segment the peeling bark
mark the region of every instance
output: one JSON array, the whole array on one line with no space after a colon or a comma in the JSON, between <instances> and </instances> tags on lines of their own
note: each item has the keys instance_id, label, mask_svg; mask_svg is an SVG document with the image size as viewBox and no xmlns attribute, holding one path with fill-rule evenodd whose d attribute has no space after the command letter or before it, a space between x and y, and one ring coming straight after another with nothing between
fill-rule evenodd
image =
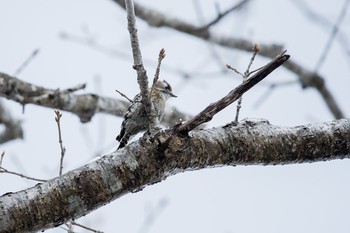
<instances>
[{"instance_id":1,"label":"peeling bark","mask_svg":"<svg viewBox=\"0 0 350 233\"><path fill-rule=\"evenodd\" d=\"M140 140L130 144L123 149L106 155L84 166L44 183L40 183L31 188L14 193L7 193L0 197L0 232L30 232L55 227L69 220L78 218L128 193L142 190L145 186L159 182L172 175L186 171L211 167L245 165L275 165L323 161L337 159L350 158L350 119L344 119L331 122L293 127L281 127L272 125L265 120L246 119L236 126L232 124L207 130L193 131L186 137L172 130L162 131L151 137L146 133Z\"/></svg>"}]
</instances>

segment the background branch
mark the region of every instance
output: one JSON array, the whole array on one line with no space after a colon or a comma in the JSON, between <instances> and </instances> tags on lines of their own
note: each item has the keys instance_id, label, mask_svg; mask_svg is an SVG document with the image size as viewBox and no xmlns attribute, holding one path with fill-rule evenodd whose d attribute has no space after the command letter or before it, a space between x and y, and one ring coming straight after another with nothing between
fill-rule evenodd
<instances>
[{"instance_id":1,"label":"background branch","mask_svg":"<svg viewBox=\"0 0 350 233\"><path fill-rule=\"evenodd\" d=\"M94 94L83 94L79 95L72 92L47 89L21 80L9 75L0 72L0 96L1 96L19 103L23 105L28 104L34 104L39 106L63 110L76 114L80 118L81 122L88 122L97 113L104 113L120 117L124 116L126 110L131 103L127 101L117 100L112 98L104 97ZM181 119L188 119L190 116L179 111L174 108L166 109L164 120L163 118L162 124L169 126L174 126Z\"/></svg>"},{"instance_id":2,"label":"background branch","mask_svg":"<svg viewBox=\"0 0 350 233\"><path fill-rule=\"evenodd\" d=\"M213 26L218 23L226 16L230 13L234 11L239 10L249 3L250 0L243 0L235 4L231 7L227 9L222 12L218 9L218 14L216 18L201 28L203 29L207 29Z\"/></svg>"},{"instance_id":3,"label":"background branch","mask_svg":"<svg viewBox=\"0 0 350 233\"><path fill-rule=\"evenodd\" d=\"M150 25L154 27L167 27L187 34L225 47L237 49L250 52L253 42L243 39L214 34L204 27L199 27L176 18L172 18L155 10L149 9L139 4L135 3L135 11L137 16L144 20ZM323 77L294 61L290 60L283 65L291 72L296 74L303 88L311 87L316 89L320 94L334 117L338 119L345 116L330 91L326 85ZM284 49L282 45L259 43L260 49L259 55L270 58L274 58L275 54L281 53ZM113 0L119 5L125 8L122 0Z\"/></svg>"},{"instance_id":4,"label":"background branch","mask_svg":"<svg viewBox=\"0 0 350 233\"><path fill-rule=\"evenodd\" d=\"M338 33L339 29L340 26L346 14L348 8L349 0L345 0L345 1L342 7L337 20L335 24L333 26L327 42L321 55L316 65L315 71L319 71L323 64L329 52L334 40Z\"/></svg>"},{"instance_id":5,"label":"background branch","mask_svg":"<svg viewBox=\"0 0 350 233\"><path fill-rule=\"evenodd\" d=\"M0 101L0 124L4 124L4 128L0 134L0 144L19 138L23 138L23 130L20 121L15 119L6 108L4 105L3 101Z\"/></svg>"}]
</instances>

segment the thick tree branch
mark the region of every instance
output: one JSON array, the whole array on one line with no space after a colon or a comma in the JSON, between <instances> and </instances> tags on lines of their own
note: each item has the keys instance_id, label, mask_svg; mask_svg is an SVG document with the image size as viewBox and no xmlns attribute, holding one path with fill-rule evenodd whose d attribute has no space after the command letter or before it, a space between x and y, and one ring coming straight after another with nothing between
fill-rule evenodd
<instances>
[{"instance_id":1,"label":"thick tree branch","mask_svg":"<svg viewBox=\"0 0 350 233\"><path fill-rule=\"evenodd\" d=\"M186 134L201 124L210 121L214 115L232 103L237 100L246 92L266 77L273 71L280 66L289 59L290 55L284 55L285 51L261 69L254 75L248 79L231 91L223 98L216 102L212 103L202 111L190 120L177 127L176 131L180 133Z\"/></svg>"},{"instance_id":2,"label":"thick tree branch","mask_svg":"<svg viewBox=\"0 0 350 233\"><path fill-rule=\"evenodd\" d=\"M157 11L149 9L139 4L135 3L135 11L137 16L144 20L150 25L156 27L167 27L202 39L225 47L248 51L250 52L253 42L243 39L214 34L210 32L209 28L197 26L186 22L180 19L170 17ZM290 60L284 64L287 69L297 75L303 88L311 87L316 89L320 94L331 112L335 118L339 119L345 117L332 94L328 89L323 78L318 74L306 68L294 61ZM260 49L259 55L270 58L274 58L275 54L281 53L284 49L283 46L274 44L269 45L267 44L259 43ZM119 5L125 8L125 6L122 0L112 0Z\"/></svg>"},{"instance_id":3,"label":"thick tree branch","mask_svg":"<svg viewBox=\"0 0 350 233\"><path fill-rule=\"evenodd\" d=\"M192 131L190 135L185 137L170 130L158 132L152 139L146 134L140 140L130 144L125 148L106 155L101 158L86 165L63 175L25 190L13 193L7 193L0 197L0 232L10 232L37 231L57 226L71 219L76 219L128 193L142 190L146 186L159 182L170 176L181 172L217 166L254 165L270 165L313 162L346 158L350 158L350 119L344 119L331 122L293 127L282 127L271 125L265 120L257 120L247 119L235 126L231 124L221 127L198 131Z\"/></svg>"},{"instance_id":4,"label":"thick tree branch","mask_svg":"<svg viewBox=\"0 0 350 233\"><path fill-rule=\"evenodd\" d=\"M81 122L88 122L97 113L103 113L121 117L123 117L127 108L130 104L129 102L100 96L93 94L87 94L77 95L72 92L79 88L68 89L63 91L48 89L26 82L6 74L0 72L0 96L1 96L19 103L23 105L28 104L34 104L40 106L67 111L75 114L80 118ZM180 121L178 119L188 119L189 115L181 113L175 109L175 111L166 110L164 119L162 123L167 126L173 126Z\"/></svg>"}]
</instances>

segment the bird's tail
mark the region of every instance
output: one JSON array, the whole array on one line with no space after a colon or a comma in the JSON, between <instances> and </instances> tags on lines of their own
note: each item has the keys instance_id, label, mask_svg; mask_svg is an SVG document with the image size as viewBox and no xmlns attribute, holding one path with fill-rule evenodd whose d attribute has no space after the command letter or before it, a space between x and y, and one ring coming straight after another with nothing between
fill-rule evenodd
<instances>
[{"instance_id":1,"label":"bird's tail","mask_svg":"<svg viewBox=\"0 0 350 233\"><path fill-rule=\"evenodd\" d=\"M130 135L126 134L119 134L116 138L116 140L120 142L118 148L119 149L120 149L126 146L130 138Z\"/></svg>"}]
</instances>

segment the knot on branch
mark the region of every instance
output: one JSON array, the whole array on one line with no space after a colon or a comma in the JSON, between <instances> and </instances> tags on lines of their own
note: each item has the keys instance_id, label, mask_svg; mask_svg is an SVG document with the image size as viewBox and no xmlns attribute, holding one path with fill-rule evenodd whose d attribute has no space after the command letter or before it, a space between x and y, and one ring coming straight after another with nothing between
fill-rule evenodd
<instances>
[{"instance_id":1,"label":"knot on branch","mask_svg":"<svg viewBox=\"0 0 350 233\"><path fill-rule=\"evenodd\" d=\"M143 69L143 65L141 64L135 64L131 67L135 70L139 70Z\"/></svg>"}]
</instances>

